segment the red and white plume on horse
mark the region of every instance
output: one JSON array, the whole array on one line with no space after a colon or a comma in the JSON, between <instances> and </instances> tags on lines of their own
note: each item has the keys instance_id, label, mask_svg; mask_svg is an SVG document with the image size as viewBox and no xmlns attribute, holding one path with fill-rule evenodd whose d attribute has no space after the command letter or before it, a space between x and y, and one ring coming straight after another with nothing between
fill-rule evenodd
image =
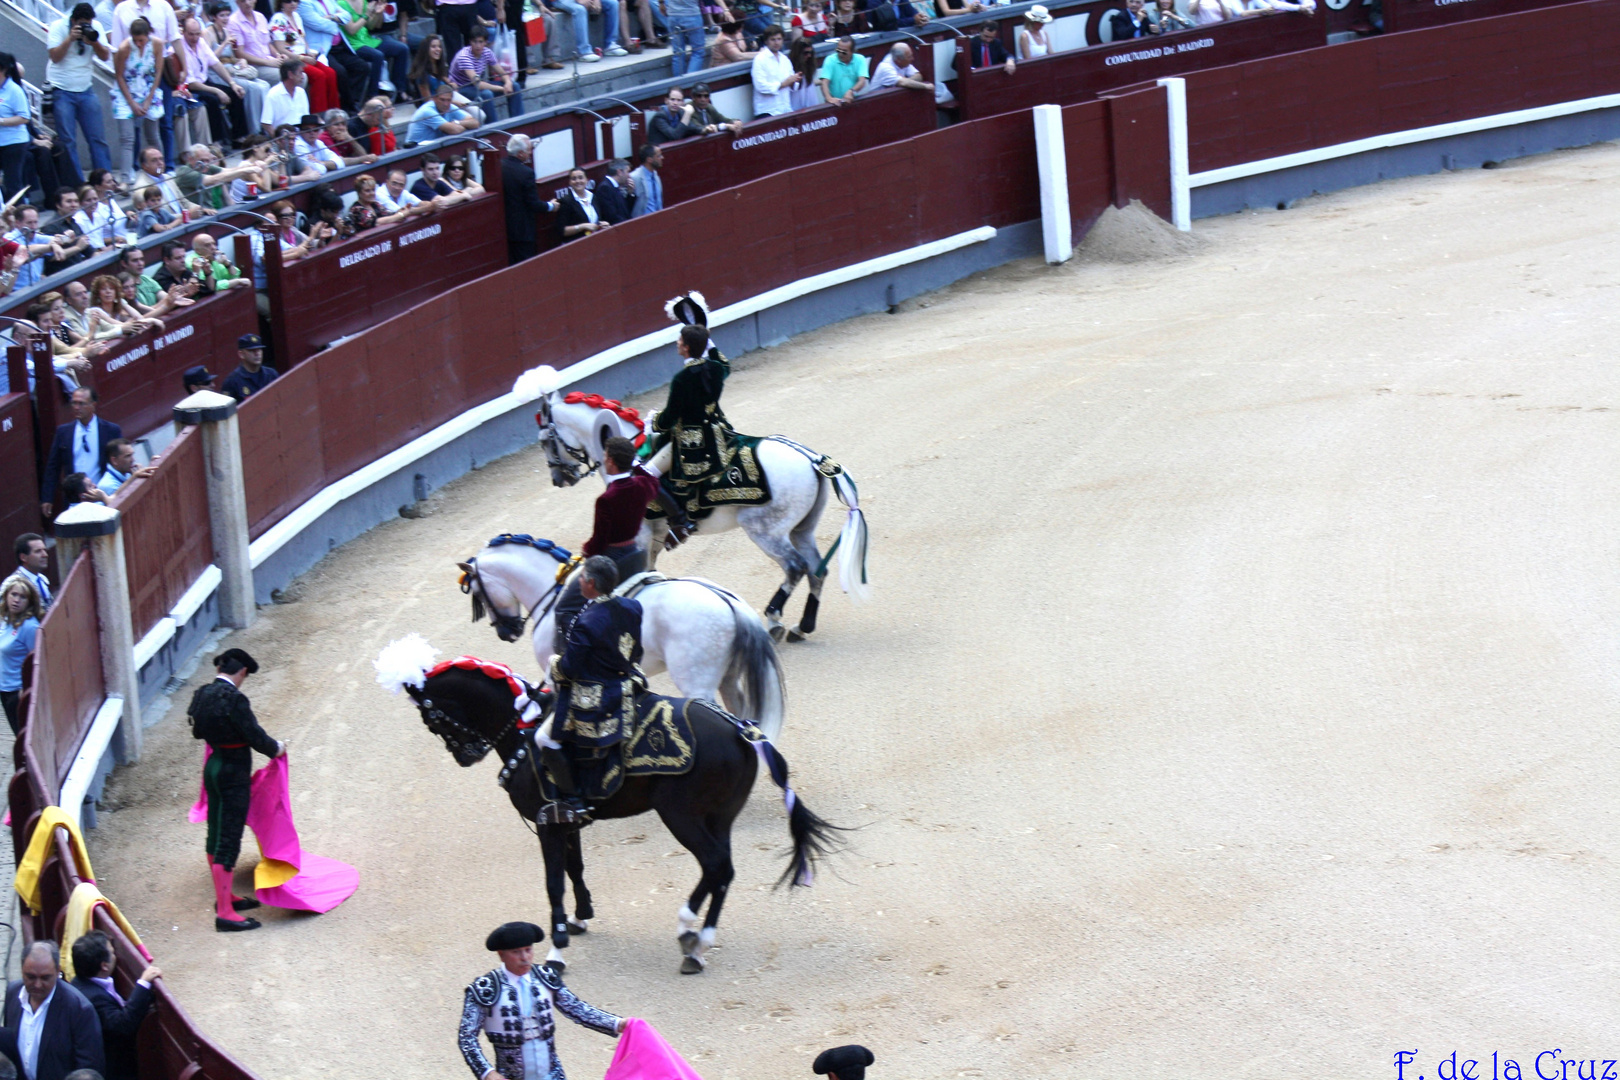
<instances>
[{"instance_id":1,"label":"red and white plume on horse","mask_svg":"<svg viewBox=\"0 0 1620 1080\"><path fill-rule=\"evenodd\" d=\"M388 644L374 661L378 684L396 695L406 686L421 688L427 671L434 666L439 651L418 634L412 633Z\"/></svg>"}]
</instances>

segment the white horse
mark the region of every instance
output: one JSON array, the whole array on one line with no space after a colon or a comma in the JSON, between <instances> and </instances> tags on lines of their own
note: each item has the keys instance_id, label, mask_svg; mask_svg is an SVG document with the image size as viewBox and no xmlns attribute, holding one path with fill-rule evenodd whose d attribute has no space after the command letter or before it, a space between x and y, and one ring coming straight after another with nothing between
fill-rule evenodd
<instances>
[{"instance_id":1,"label":"white horse","mask_svg":"<svg viewBox=\"0 0 1620 1080\"><path fill-rule=\"evenodd\" d=\"M781 669L774 646L758 615L746 602L719 586L696 577L651 580L634 598L642 605L643 671L650 675L667 670L683 696L722 701L735 715L755 721L770 739L778 737L783 721L785 696ZM565 583L557 581L557 569L569 556L547 541L503 533L469 561L460 563L463 590L471 597L474 622L488 617L502 641L518 641L526 621L535 619L530 642L543 679L547 680L555 650L552 608Z\"/></svg>"},{"instance_id":2,"label":"white horse","mask_svg":"<svg viewBox=\"0 0 1620 1080\"><path fill-rule=\"evenodd\" d=\"M827 458L777 435L760 442L755 455L767 478L771 501L757 506L717 507L695 524L695 533L709 535L739 527L784 571L785 579L764 611L773 639L801 640L815 629L821 592L833 550L822 556L814 534L831 491L848 510L843 528L834 546L839 556L839 580L843 590L857 600L867 598L868 530L853 477L835 465L829 477L818 468ZM560 374L548 365L526 371L513 387L516 397L542 402L536 417L554 486L571 486L598 469L604 459L604 441L618 435L634 440L643 433L643 422L635 411L592 395L559 394ZM796 585L807 576L810 590L799 624L788 631L780 617ZM665 518L646 521L640 535L653 567L669 529Z\"/></svg>"}]
</instances>

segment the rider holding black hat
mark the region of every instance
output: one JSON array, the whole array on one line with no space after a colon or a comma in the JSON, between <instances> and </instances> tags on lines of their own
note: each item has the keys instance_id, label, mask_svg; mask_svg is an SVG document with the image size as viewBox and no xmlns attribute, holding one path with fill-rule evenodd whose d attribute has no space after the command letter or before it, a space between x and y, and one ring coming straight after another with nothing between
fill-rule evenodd
<instances>
[{"instance_id":1,"label":"rider holding black hat","mask_svg":"<svg viewBox=\"0 0 1620 1080\"><path fill-rule=\"evenodd\" d=\"M216 931L256 930L261 925L257 920L239 915L239 911L259 907L258 899L235 897L231 891L232 875L239 853L251 797L252 750L256 750L270 758L284 755L286 745L269 736L257 722L247 697L239 688L248 676L259 671L256 661L242 649L232 647L214 659L217 678L196 690L188 711L195 738L206 740L211 748L203 776L208 805L206 849L216 896Z\"/></svg>"}]
</instances>

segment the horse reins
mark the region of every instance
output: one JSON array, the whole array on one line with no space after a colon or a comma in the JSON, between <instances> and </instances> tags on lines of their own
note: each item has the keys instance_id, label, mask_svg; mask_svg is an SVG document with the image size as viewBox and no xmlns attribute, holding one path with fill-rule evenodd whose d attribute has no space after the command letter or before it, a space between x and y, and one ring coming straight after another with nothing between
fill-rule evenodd
<instances>
[{"instance_id":1,"label":"horse reins","mask_svg":"<svg viewBox=\"0 0 1620 1080\"><path fill-rule=\"evenodd\" d=\"M532 618L538 622L548 614L559 599L563 586L561 581L555 582L527 613L520 616L510 616L499 613L488 599L478 568L476 556L469 560L470 571L464 571L459 580L459 586L464 595L471 596L474 604L481 607L487 603L498 627L513 630L513 641L521 638L528 621ZM504 533L487 541L486 548L513 545L529 547L551 556L560 564L567 564L573 557L568 550L547 539L531 537L527 534ZM477 594L472 593L475 586L478 590Z\"/></svg>"},{"instance_id":2,"label":"horse reins","mask_svg":"<svg viewBox=\"0 0 1620 1080\"><path fill-rule=\"evenodd\" d=\"M563 470L576 483L590 476L600 467L600 463L591 461L588 451L582 448L575 448L563 439L557 427L552 413L549 394L542 399L540 412L535 415L541 431L540 442L546 453L548 468L555 470ZM563 453L567 454L572 461L564 459Z\"/></svg>"}]
</instances>

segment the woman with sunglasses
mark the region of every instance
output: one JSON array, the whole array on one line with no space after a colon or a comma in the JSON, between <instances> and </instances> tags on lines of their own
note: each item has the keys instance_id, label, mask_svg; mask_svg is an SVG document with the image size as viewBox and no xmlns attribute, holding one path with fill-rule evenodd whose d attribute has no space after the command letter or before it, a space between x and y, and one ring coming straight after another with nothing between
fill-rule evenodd
<instances>
[{"instance_id":1,"label":"woman with sunglasses","mask_svg":"<svg viewBox=\"0 0 1620 1080\"><path fill-rule=\"evenodd\" d=\"M475 198L484 194L484 188L469 176L467 158L460 156L452 156L445 162L442 180L454 190Z\"/></svg>"}]
</instances>

